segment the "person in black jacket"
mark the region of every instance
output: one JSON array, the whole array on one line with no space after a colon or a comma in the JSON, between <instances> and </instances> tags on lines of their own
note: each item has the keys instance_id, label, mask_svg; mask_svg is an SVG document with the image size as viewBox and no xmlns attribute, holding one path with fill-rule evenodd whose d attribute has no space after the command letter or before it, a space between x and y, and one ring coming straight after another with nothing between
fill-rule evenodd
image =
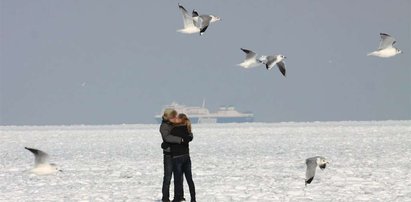
<instances>
[{"instance_id":1,"label":"person in black jacket","mask_svg":"<svg viewBox=\"0 0 411 202\"><path fill-rule=\"evenodd\" d=\"M163 150L163 154L164 174L162 188L162 202L169 202L169 191L171 179L172 177L173 165L171 153L170 143L181 144L184 138L171 135L171 131L175 125L172 122L176 119L177 113L174 109L166 109L163 115L163 119L159 129L163 140L161 146ZM179 195L184 196L183 190ZM183 179L179 180L183 182Z\"/></svg>"},{"instance_id":2,"label":"person in black jacket","mask_svg":"<svg viewBox=\"0 0 411 202\"><path fill-rule=\"evenodd\" d=\"M188 183L191 198L191 202L196 202L196 197L195 186L192 177L191 165L191 161L189 153L189 142L192 141L193 137L191 130L191 122L185 114L179 114L175 122L175 125L171 131L171 135L182 138L183 142L180 144L175 144L177 143L170 144L171 153L173 164L173 168L175 192L173 202L183 201L184 199L181 193L183 193L183 173Z\"/></svg>"}]
</instances>

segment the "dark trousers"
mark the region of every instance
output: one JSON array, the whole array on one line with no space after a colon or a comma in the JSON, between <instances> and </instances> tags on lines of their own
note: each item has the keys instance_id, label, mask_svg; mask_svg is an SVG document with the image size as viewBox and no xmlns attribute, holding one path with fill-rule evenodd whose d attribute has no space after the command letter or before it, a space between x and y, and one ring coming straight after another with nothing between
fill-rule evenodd
<instances>
[{"instance_id":1,"label":"dark trousers","mask_svg":"<svg viewBox=\"0 0 411 202\"><path fill-rule=\"evenodd\" d=\"M164 173L162 189L162 193L163 195L162 200L164 201L168 201L169 199L170 194L169 193L170 186L173 170L173 157L172 159L171 155L163 155ZM182 189L180 196L181 194L182 198L184 194ZM183 181L183 179L179 180L182 181ZM177 179L179 178L174 178Z\"/></svg>"},{"instance_id":2,"label":"dark trousers","mask_svg":"<svg viewBox=\"0 0 411 202\"><path fill-rule=\"evenodd\" d=\"M195 185L194 184L192 177L191 164L191 160L189 155L186 155L174 158L173 159L173 170L174 176L175 196L174 201L179 201L184 197L179 193L183 193L183 174L184 174L187 181L187 183L189 187L191 197L191 201L196 201Z\"/></svg>"}]
</instances>

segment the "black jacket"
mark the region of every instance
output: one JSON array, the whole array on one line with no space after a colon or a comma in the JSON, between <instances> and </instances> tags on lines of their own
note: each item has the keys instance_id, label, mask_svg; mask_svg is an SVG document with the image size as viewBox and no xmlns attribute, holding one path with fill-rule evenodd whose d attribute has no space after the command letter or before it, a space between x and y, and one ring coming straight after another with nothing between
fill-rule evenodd
<instances>
[{"instance_id":1,"label":"black jacket","mask_svg":"<svg viewBox=\"0 0 411 202\"><path fill-rule=\"evenodd\" d=\"M160 130L159 128L163 141L162 147L163 149L163 154L168 155L172 154L171 153L170 148L168 145L168 143L180 143L183 141L181 137L178 137L171 135L171 131L173 128L174 127L172 123L168 121L164 120L163 120L160 126Z\"/></svg>"},{"instance_id":2,"label":"black jacket","mask_svg":"<svg viewBox=\"0 0 411 202\"><path fill-rule=\"evenodd\" d=\"M171 151L171 155L174 156L178 156L182 155L189 154L189 142L192 141L193 137L192 133L189 132L187 127L186 125L182 125L180 126L175 126L171 131L171 133L173 136L180 137L184 140L184 142L180 144L170 144Z\"/></svg>"}]
</instances>

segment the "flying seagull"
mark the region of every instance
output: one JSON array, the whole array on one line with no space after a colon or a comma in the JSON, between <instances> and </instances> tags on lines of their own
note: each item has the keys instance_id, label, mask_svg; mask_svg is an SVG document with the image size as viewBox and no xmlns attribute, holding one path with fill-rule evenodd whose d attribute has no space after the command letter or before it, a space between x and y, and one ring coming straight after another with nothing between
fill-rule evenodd
<instances>
[{"instance_id":1,"label":"flying seagull","mask_svg":"<svg viewBox=\"0 0 411 202\"><path fill-rule=\"evenodd\" d=\"M276 65L277 65L279 69L283 76L286 76L286 72L285 65L283 61L286 57L282 55L271 55L273 56L269 56L265 57L265 61L262 56L260 59L261 62L266 65L266 69L269 70L270 70Z\"/></svg>"},{"instance_id":2,"label":"flying seagull","mask_svg":"<svg viewBox=\"0 0 411 202\"><path fill-rule=\"evenodd\" d=\"M46 153L40 150L32 148L25 147L25 149L26 149L33 153L35 157L35 165L33 169L31 169L31 172L38 175L44 175L56 173L58 171L62 172L63 171L58 168L57 169L57 165L52 163L48 163L48 159L49 155Z\"/></svg>"},{"instance_id":3,"label":"flying seagull","mask_svg":"<svg viewBox=\"0 0 411 202\"><path fill-rule=\"evenodd\" d=\"M246 54L246 58L245 59L242 63L238 64L240 66L245 68L249 68L256 67L260 65L261 65L262 61L260 59L264 58L267 56L261 56L261 58L259 59L257 59L257 55L256 53L252 51L247 49L241 48L242 51Z\"/></svg>"},{"instance_id":4,"label":"flying seagull","mask_svg":"<svg viewBox=\"0 0 411 202\"><path fill-rule=\"evenodd\" d=\"M194 25L194 22L192 17L182 5L178 4L178 6L180 10L181 11L183 16L184 28L182 29L176 30L181 33L188 34L199 33L200 31L200 29Z\"/></svg>"},{"instance_id":5,"label":"flying seagull","mask_svg":"<svg viewBox=\"0 0 411 202\"><path fill-rule=\"evenodd\" d=\"M306 185L311 183L315 175L317 165L322 170L326 168L326 164L330 163L323 157L321 156L316 156L314 157L313 157L306 159L307 171L306 169L305 187Z\"/></svg>"},{"instance_id":6,"label":"flying seagull","mask_svg":"<svg viewBox=\"0 0 411 202\"><path fill-rule=\"evenodd\" d=\"M402 51L397 48L396 48L393 46L396 42L395 38L385 33L380 33L380 38L381 36L380 43L378 50L375 51L368 54L368 56L374 56L384 58L388 58L396 55L400 53L402 53Z\"/></svg>"},{"instance_id":7,"label":"flying seagull","mask_svg":"<svg viewBox=\"0 0 411 202\"><path fill-rule=\"evenodd\" d=\"M207 29L210 24L211 23L216 22L221 20L221 18L217 16L211 15L199 15L197 10L194 9L192 12L192 16L194 23L194 24L200 31L200 35L203 35L204 33Z\"/></svg>"}]
</instances>

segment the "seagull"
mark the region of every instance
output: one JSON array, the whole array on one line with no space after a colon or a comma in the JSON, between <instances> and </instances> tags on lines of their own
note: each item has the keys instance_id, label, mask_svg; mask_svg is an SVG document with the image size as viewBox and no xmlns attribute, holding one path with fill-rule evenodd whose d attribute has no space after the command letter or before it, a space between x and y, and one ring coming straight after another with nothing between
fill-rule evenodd
<instances>
[{"instance_id":1,"label":"seagull","mask_svg":"<svg viewBox=\"0 0 411 202\"><path fill-rule=\"evenodd\" d=\"M188 34L199 33L200 31L200 29L194 25L194 22L192 16L190 16L186 9L181 5L179 3L178 6L180 10L181 11L183 16L184 28L176 31L181 33Z\"/></svg>"},{"instance_id":2,"label":"seagull","mask_svg":"<svg viewBox=\"0 0 411 202\"><path fill-rule=\"evenodd\" d=\"M286 76L286 72L285 65L283 61L286 57L282 55L274 55L272 56L266 56L264 61L262 56L259 60L263 62L262 63L266 65L266 69L269 70L270 70L276 65L277 65L279 69L283 76Z\"/></svg>"},{"instance_id":3,"label":"seagull","mask_svg":"<svg viewBox=\"0 0 411 202\"><path fill-rule=\"evenodd\" d=\"M57 165L52 163L48 163L48 159L49 155L46 153L40 150L32 148L25 147L25 149L26 149L33 153L35 157L35 165L33 169L31 169L31 172L37 175L42 175L53 174L57 172L58 171L62 172L63 171L58 168L57 169Z\"/></svg>"},{"instance_id":4,"label":"seagull","mask_svg":"<svg viewBox=\"0 0 411 202\"><path fill-rule=\"evenodd\" d=\"M197 10L194 9L192 12L192 16L194 24L200 31L200 35L203 35L204 33L207 29L210 24L211 23L216 22L221 20L221 18L217 16L211 15L199 15Z\"/></svg>"},{"instance_id":5,"label":"seagull","mask_svg":"<svg viewBox=\"0 0 411 202\"><path fill-rule=\"evenodd\" d=\"M323 157L321 156L316 156L314 157L313 157L306 159L306 163L307 167L306 173L305 186L306 186L311 183L314 177L316 170L317 165L322 170L326 168L326 164L330 163Z\"/></svg>"},{"instance_id":6,"label":"seagull","mask_svg":"<svg viewBox=\"0 0 411 202\"><path fill-rule=\"evenodd\" d=\"M370 53L366 56L374 56L383 58L387 58L392 57L400 53L402 53L402 51L397 48L396 49L393 45L396 43L396 39L388 34L384 33L380 33L381 41L380 39L380 44L378 50Z\"/></svg>"},{"instance_id":7,"label":"seagull","mask_svg":"<svg viewBox=\"0 0 411 202\"><path fill-rule=\"evenodd\" d=\"M241 48L242 51L246 54L246 58L245 59L242 63L238 64L240 66L245 68L249 68L256 67L260 65L261 65L262 61L260 59L266 58L265 57L267 56L261 56L261 58L257 60L257 55L256 53L252 51L247 49Z\"/></svg>"}]
</instances>

